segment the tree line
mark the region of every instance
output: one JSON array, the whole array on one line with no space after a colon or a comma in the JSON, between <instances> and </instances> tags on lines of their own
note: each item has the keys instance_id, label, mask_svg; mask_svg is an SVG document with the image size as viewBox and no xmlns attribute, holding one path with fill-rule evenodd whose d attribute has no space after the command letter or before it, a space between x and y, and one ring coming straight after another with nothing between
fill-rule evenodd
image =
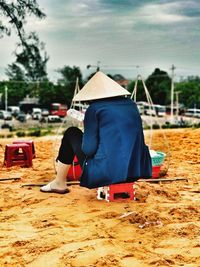
<instances>
[{"instance_id":1,"label":"tree line","mask_svg":"<svg viewBox=\"0 0 200 267\"><path fill-rule=\"evenodd\" d=\"M91 76L84 80L80 68L76 66L71 67L69 66L64 66L58 70L61 77L56 83L51 82L47 77L45 79L38 81L27 81L18 79L18 76L14 77L12 72L12 77L5 81L0 81L1 108L4 108L5 104L4 102L5 98L5 85L8 89L8 101L9 105L17 105L25 96L36 97L39 99L39 104L43 107L49 108L51 103L58 102L69 106L73 97L77 79L78 79L80 88L84 85ZM156 68L148 77L145 82L154 104L170 105L171 101L171 77L164 71ZM179 103L183 104L187 108L200 108L200 77L189 77L186 79L175 83L175 91L179 92ZM146 98L142 83L139 81L137 92L137 101L145 101ZM127 89L132 93L135 85L135 79L129 82ZM114 77L110 74L107 74L112 78ZM174 98L175 102L176 98Z\"/></svg>"}]
</instances>

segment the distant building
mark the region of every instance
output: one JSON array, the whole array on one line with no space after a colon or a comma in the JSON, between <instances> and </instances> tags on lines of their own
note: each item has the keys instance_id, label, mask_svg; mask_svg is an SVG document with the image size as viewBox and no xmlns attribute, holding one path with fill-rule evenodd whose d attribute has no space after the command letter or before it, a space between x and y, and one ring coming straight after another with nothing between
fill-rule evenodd
<instances>
[{"instance_id":1,"label":"distant building","mask_svg":"<svg viewBox=\"0 0 200 267\"><path fill-rule=\"evenodd\" d=\"M128 80L125 78L120 74L115 74L117 75L113 75L113 79L119 84L123 87L126 88L127 88L128 84L129 84L129 80Z\"/></svg>"},{"instance_id":2,"label":"distant building","mask_svg":"<svg viewBox=\"0 0 200 267\"><path fill-rule=\"evenodd\" d=\"M39 106L39 98L33 97L29 97L29 95L27 95L23 100L19 102L20 110L21 110L27 113L31 113L33 108L35 108Z\"/></svg>"}]
</instances>

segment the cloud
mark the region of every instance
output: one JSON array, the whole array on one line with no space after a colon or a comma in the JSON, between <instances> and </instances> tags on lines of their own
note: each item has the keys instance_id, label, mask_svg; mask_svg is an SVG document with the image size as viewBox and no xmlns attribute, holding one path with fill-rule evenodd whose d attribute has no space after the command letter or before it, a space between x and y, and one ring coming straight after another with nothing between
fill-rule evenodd
<instances>
[{"instance_id":1,"label":"cloud","mask_svg":"<svg viewBox=\"0 0 200 267\"><path fill-rule=\"evenodd\" d=\"M193 22L197 19L199 19L198 10L199 3L195 0L181 1L164 1L150 0L151 1L142 0L138 1L126 0L117 1L119 0L67 0L69 1L60 0L58 5L54 0L50 0L49 4L47 0L39 1L43 4L47 14L47 18L41 21L33 19L29 21L29 27L42 32L54 33L63 31L64 33L71 32L71 35L75 34L79 31L79 35L87 33L89 34L93 31L108 32L125 33L137 31L142 25L153 26L160 26L177 25L181 23L189 23ZM49 7L51 4L51 10Z\"/></svg>"},{"instance_id":2,"label":"cloud","mask_svg":"<svg viewBox=\"0 0 200 267\"><path fill-rule=\"evenodd\" d=\"M76 50L76 54L83 51L87 51L94 56L95 52L100 59L102 53L106 53L108 58L112 58L113 53L124 56L129 51L142 51L141 54L150 54L152 49L156 54L156 49L164 51L171 51L180 44L179 50L188 43L194 33L194 23L199 17L194 11L197 7L198 1L173 1L169 0L159 1L155 0L151 1L113 0L108 1L104 0L67 0L69 1L60 0L58 5L54 0L41 0L41 2L46 3L46 8L47 18L42 21L33 21L29 24L32 29L36 29L41 35L41 39L45 41L49 47L57 46L59 51L63 50L72 51ZM196 37L198 41L200 37Z\"/></svg>"},{"instance_id":3,"label":"cloud","mask_svg":"<svg viewBox=\"0 0 200 267\"><path fill-rule=\"evenodd\" d=\"M193 20L193 17L189 16L186 15L184 11L184 5L182 5L182 2L178 1L180 2L173 2L158 4L149 4L145 5L137 10L137 14L136 16L139 21L140 19L140 22L157 25L178 23L181 22L187 22Z\"/></svg>"}]
</instances>

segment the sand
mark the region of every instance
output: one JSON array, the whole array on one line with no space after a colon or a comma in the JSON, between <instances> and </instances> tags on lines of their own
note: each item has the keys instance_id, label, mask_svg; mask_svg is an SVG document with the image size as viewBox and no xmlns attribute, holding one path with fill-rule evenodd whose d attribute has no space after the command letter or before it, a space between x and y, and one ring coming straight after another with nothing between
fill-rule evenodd
<instances>
[{"instance_id":1,"label":"sand","mask_svg":"<svg viewBox=\"0 0 200 267\"><path fill-rule=\"evenodd\" d=\"M180 130L165 130L166 137L170 148L171 158L166 178L187 178L188 181L177 181L165 183L158 183L136 182L136 201L127 200L120 202L110 202L96 200L96 189L91 190L74 185L70 186L70 193L65 195L41 193L38 187L22 187L23 184L32 183L43 183L52 179L54 175L52 142L55 147L55 141L50 137L34 138L36 153L32 168L24 168L16 166L7 168L1 165L0 178L21 177L19 181L0 181L0 266L63 267L63 266L90 267L117 266L121 267L160 266L176 266L195 267L200 266L200 129L184 129ZM158 130L154 132L154 147L162 149L163 145L163 138L162 131ZM2 149L8 143L12 143L13 139L1 139ZM4 151L0 152L0 162L3 163Z\"/></svg>"}]
</instances>

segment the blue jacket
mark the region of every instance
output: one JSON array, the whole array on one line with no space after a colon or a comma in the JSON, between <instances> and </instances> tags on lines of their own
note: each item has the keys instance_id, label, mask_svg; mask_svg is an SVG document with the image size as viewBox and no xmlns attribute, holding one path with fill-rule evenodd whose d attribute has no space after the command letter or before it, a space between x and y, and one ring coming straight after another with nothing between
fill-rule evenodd
<instances>
[{"instance_id":1,"label":"blue jacket","mask_svg":"<svg viewBox=\"0 0 200 267\"><path fill-rule=\"evenodd\" d=\"M126 181L135 180L141 177L152 177L152 165L148 147L145 145L141 119L137 106L130 98L118 98L116 99L106 99L93 102L88 108L85 115L84 124L84 132L83 136L82 149L86 156L86 160L83 167L83 171L80 185L89 188L93 188Z\"/></svg>"}]
</instances>

